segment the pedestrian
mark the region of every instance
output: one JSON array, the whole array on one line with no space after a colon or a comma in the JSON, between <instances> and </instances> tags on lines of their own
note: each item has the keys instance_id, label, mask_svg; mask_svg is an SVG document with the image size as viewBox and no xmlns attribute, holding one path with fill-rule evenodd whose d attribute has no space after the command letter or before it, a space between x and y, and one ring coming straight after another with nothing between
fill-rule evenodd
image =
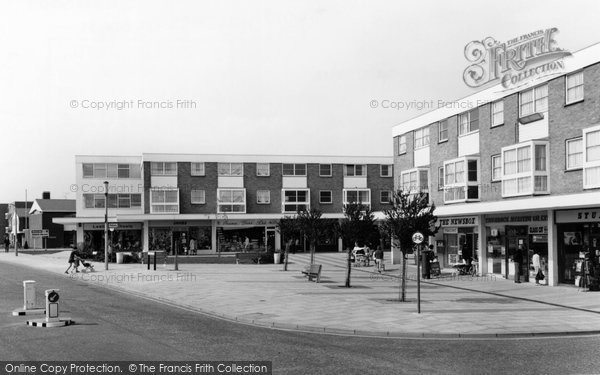
<instances>
[{"instance_id":1,"label":"pedestrian","mask_svg":"<svg viewBox=\"0 0 600 375\"><path fill-rule=\"evenodd\" d=\"M250 242L250 241L248 236L246 236L243 244L244 248L244 252L247 252L249 248Z\"/></svg>"},{"instance_id":2,"label":"pedestrian","mask_svg":"<svg viewBox=\"0 0 600 375\"><path fill-rule=\"evenodd\" d=\"M539 281L544 279L546 277L545 276L542 270L541 263L541 259L538 250L534 250L534 254L532 257L532 264L534 268L535 275L535 283L536 285L540 285Z\"/></svg>"},{"instance_id":3,"label":"pedestrian","mask_svg":"<svg viewBox=\"0 0 600 375\"><path fill-rule=\"evenodd\" d=\"M5 252L9 252L10 242L10 241L8 237L9 236L5 236L4 238L4 242Z\"/></svg>"},{"instance_id":4,"label":"pedestrian","mask_svg":"<svg viewBox=\"0 0 600 375\"><path fill-rule=\"evenodd\" d=\"M377 266L377 270L380 274L383 269L384 271L383 258L383 252L380 246L378 246L374 254L375 260Z\"/></svg>"},{"instance_id":5,"label":"pedestrian","mask_svg":"<svg viewBox=\"0 0 600 375\"><path fill-rule=\"evenodd\" d=\"M69 266L65 272L67 275L72 266L73 270L78 273L79 272L78 268L79 264L79 260L80 258L77 249L75 249L71 251L68 261L69 265Z\"/></svg>"},{"instance_id":6,"label":"pedestrian","mask_svg":"<svg viewBox=\"0 0 600 375\"><path fill-rule=\"evenodd\" d=\"M523 255L524 253L522 244L519 244L513 255L514 273L514 282L517 283L521 283L520 279L521 273L521 267L523 260Z\"/></svg>"},{"instance_id":7,"label":"pedestrian","mask_svg":"<svg viewBox=\"0 0 600 375\"><path fill-rule=\"evenodd\" d=\"M197 254L197 248L196 241L194 237L191 237L189 245L190 247L190 254L195 255Z\"/></svg>"}]
</instances>

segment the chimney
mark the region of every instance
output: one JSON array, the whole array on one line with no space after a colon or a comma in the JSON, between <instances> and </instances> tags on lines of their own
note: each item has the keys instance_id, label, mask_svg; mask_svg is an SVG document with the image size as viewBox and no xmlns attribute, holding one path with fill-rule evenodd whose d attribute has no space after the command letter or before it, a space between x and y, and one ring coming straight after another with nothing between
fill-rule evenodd
<instances>
[{"instance_id":1,"label":"chimney","mask_svg":"<svg viewBox=\"0 0 600 375\"><path fill-rule=\"evenodd\" d=\"M46 191L42 193L42 199L51 199L51 193L48 191Z\"/></svg>"}]
</instances>

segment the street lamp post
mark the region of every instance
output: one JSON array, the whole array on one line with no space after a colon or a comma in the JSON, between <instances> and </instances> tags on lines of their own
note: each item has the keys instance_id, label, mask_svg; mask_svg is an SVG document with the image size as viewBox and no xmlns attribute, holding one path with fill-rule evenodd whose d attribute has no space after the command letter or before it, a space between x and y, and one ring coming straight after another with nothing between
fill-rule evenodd
<instances>
[{"instance_id":1,"label":"street lamp post","mask_svg":"<svg viewBox=\"0 0 600 375\"><path fill-rule=\"evenodd\" d=\"M104 249L104 253L105 270L108 270L108 203L108 188L109 182L105 180L104 184L105 190L105 216L104 225L105 223L104 230L104 238L105 244Z\"/></svg>"}]
</instances>

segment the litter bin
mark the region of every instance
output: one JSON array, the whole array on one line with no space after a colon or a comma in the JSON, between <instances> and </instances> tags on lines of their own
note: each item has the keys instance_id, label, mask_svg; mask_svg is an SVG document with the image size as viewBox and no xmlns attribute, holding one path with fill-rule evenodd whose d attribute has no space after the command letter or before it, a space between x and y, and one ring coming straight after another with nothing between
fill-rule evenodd
<instances>
[{"instance_id":1,"label":"litter bin","mask_svg":"<svg viewBox=\"0 0 600 375\"><path fill-rule=\"evenodd\" d=\"M118 264L122 264L124 259L124 254L121 252L117 252L116 255L116 263Z\"/></svg>"}]
</instances>

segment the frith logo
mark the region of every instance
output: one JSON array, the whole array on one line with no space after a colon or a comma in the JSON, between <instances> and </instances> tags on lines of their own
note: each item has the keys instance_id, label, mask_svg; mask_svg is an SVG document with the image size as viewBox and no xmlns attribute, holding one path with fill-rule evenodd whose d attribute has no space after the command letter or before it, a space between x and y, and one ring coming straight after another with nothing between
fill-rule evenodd
<instances>
[{"instance_id":1,"label":"frith logo","mask_svg":"<svg viewBox=\"0 0 600 375\"><path fill-rule=\"evenodd\" d=\"M499 80L505 89L513 88L525 84L534 79L553 74L558 74L564 70L564 57L571 56L570 52L558 47L554 37L558 32L557 27L529 33L502 43L491 37L486 38L481 41L472 41L465 47L464 54L467 60L473 64L466 68L463 74L463 80L469 87L476 88Z\"/></svg>"}]
</instances>

